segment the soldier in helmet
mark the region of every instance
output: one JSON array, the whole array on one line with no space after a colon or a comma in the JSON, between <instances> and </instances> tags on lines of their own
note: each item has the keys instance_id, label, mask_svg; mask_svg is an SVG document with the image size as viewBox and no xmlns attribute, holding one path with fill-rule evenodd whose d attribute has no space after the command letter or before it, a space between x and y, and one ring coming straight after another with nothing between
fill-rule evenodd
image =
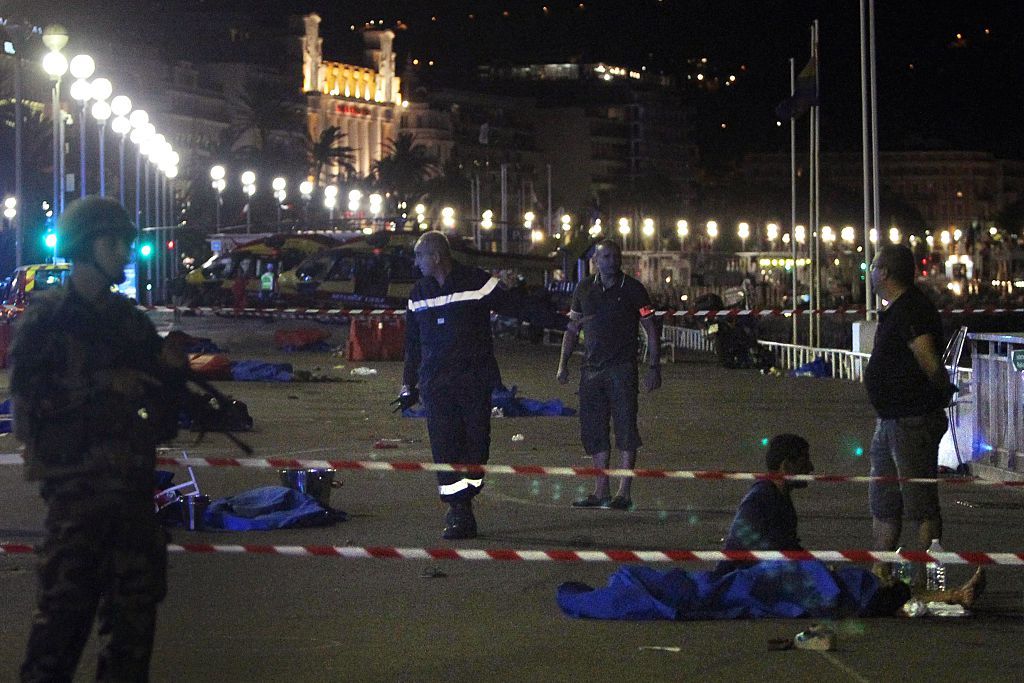
<instances>
[{"instance_id":1,"label":"soldier in helmet","mask_svg":"<svg viewBox=\"0 0 1024 683\"><path fill-rule=\"evenodd\" d=\"M11 352L12 364L11 385L16 435L25 445L26 477L41 482L40 492L47 506L44 541L39 556L37 607L21 672L22 681L71 680L95 618L106 641L99 654L98 680L147 680L157 608L166 591L166 534L156 520L152 499L156 445L160 430L154 428L167 388L160 379L186 367L184 355L164 345L150 320L127 299L111 290L122 281L136 231L123 207L109 198L87 197L71 204L57 223L61 245L74 264L65 289L48 290L34 299L19 322Z\"/></svg>"}]
</instances>

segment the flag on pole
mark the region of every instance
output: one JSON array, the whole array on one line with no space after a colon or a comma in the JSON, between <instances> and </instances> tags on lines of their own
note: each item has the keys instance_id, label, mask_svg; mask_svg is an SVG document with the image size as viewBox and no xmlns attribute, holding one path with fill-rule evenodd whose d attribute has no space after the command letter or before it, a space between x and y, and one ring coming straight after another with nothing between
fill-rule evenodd
<instances>
[{"instance_id":1,"label":"flag on pole","mask_svg":"<svg viewBox=\"0 0 1024 683\"><path fill-rule=\"evenodd\" d=\"M817 58L812 56L808 62L798 75L794 93L775 108L775 114L780 120L800 117L807 113L811 107L819 105L819 95L817 75Z\"/></svg>"}]
</instances>

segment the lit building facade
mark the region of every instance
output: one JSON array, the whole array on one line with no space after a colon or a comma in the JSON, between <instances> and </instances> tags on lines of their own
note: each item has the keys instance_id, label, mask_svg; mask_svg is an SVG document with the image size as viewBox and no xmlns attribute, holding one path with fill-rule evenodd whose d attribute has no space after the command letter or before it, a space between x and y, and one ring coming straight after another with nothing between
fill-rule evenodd
<instances>
[{"instance_id":1,"label":"lit building facade","mask_svg":"<svg viewBox=\"0 0 1024 683\"><path fill-rule=\"evenodd\" d=\"M336 126L345 136L341 143L354 149L353 165L357 174L364 177L370 173L374 163L385 155L387 141L395 137L398 115L403 103L400 88L400 79L395 72L395 55L392 48L394 33L388 30L363 30L367 66L328 61L322 59L322 39L319 35L320 17L314 13L304 16L304 34L302 38L303 88L306 97L309 131L312 139L317 140L323 130ZM333 168L325 168L323 172L328 177L319 179L327 182L342 171L336 163Z\"/></svg>"}]
</instances>

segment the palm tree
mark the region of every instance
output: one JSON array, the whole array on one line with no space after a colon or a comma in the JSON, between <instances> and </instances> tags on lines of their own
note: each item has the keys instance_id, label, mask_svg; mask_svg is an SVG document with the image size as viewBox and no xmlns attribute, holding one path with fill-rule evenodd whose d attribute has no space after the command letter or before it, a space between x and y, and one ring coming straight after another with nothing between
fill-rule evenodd
<instances>
[{"instance_id":1,"label":"palm tree","mask_svg":"<svg viewBox=\"0 0 1024 683\"><path fill-rule=\"evenodd\" d=\"M321 180L325 165L332 170L336 165L345 179L350 179L355 173L355 149L341 143L346 136L338 126L331 126L321 131L315 141L307 130L306 142L308 163L314 179ZM327 177L328 182L334 178Z\"/></svg>"},{"instance_id":2,"label":"palm tree","mask_svg":"<svg viewBox=\"0 0 1024 683\"><path fill-rule=\"evenodd\" d=\"M413 134L400 133L397 138L386 141L387 155L373 164L372 174L380 188L392 192L398 204L414 202L424 194L426 180L438 171L437 160L421 145L415 143Z\"/></svg>"},{"instance_id":3,"label":"palm tree","mask_svg":"<svg viewBox=\"0 0 1024 683\"><path fill-rule=\"evenodd\" d=\"M252 79L247 82L244 90L238 100L231 127L231 144L236 148L265 152L273 150L273 133L284 133L290 139L300 136L304 122L304 110L291 91L275 81L264 79Z\"/></svg>"}]
</instances>

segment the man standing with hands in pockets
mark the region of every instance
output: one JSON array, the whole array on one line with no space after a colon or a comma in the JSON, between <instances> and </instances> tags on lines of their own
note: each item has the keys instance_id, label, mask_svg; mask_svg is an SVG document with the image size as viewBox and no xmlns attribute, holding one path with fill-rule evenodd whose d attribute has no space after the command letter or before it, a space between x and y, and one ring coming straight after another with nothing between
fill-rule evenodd
<instances>
[{"instance_id":1,"label":"man standing with hands in pockets","mask_svg":"<svg viewBox=\"0 0 1024 683\"><path fill-rule=\"evenodd\" d=\"M637 450L642 444L637 425L639 375L637 365L637 344L638 324L646 331L648 367L643 379L644 390L650 392L661 387L659 344L650 297L644 285L621 271L622 255L621 246L613 240L604 240L597 245L592 261L598 273L581 281L574 293L567 330L563 340L556 380L563 385L568 382L568 363L578 341L579 332L583 330L585 353L579 388L581 437L585 452L592 457L595 468L608 469L611 449L609 419L614 427L616 447L620 454L620 466L625 469L634 469ZM593 494L574 502L572 507L631 510L631 477L622 477L615 497L610 496L610 482L608 476L598 476Z\"/></svg>"}]
</instances>

